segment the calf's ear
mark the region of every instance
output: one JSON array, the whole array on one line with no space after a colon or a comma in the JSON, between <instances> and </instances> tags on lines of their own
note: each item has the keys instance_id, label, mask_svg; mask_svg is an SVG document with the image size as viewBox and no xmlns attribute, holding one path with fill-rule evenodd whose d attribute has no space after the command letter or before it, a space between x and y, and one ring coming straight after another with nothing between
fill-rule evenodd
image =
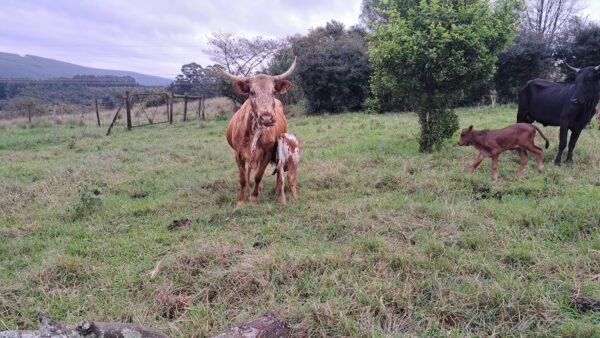
<instances>
[{"instance_id":1,"label":"calf's ear","mask_svg":"<svg viewBox=\"0 0 600 338\"><path fill-rule=\"evenodd\" d=\"M249 95L247 94L251 91L250 90L248 83L245 81L234 81L233 84L233 86L237 93L241 95Z\"/></svg>"},{"instance_id":2,"label":"calf's ear","mask_svg":"<svg viewBox=\"0 0 600 338\"><path fill-rule=\"evenodd\" d=\"M290 81L286 80L278 80L276 81L275 82L275 90L280 94L284 94L286 93L288 89L292 87L292 83Z\"/></svg>"}]
</instances>

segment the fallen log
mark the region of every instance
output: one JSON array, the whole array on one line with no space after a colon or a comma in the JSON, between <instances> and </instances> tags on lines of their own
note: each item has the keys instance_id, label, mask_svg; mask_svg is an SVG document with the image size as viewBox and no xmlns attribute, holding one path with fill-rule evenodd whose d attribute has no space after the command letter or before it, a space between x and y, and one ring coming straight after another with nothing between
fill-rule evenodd
<instances>
[{"instance_id":1,"label":"fallen log","mask_svg":"<svg viewBox=\"0 0 600 338\"><path fill-rule=\"evenodd\" d=\"M167 338L169 337L161 332L145 326L135 324L123 323L104 323L85 320L74 326L67 325L57 322L44 315L40 320L41 326L38 331L25 330L5 331L0 332L0 338L96 338L100 337L107 338Z\"/></svg>"},{"instance_id":2,"label":"fallen log","mask_svg":"<svg viewBox=\"0 0 600 338\"><path fill-rule=\"evenodd\" d=\"M286 322L274 311L270 311L265 314L251 321L232 328L227 331L212 337L213 338L280 338L289 336L289 328Z\"/></svg>"}]
</instances>

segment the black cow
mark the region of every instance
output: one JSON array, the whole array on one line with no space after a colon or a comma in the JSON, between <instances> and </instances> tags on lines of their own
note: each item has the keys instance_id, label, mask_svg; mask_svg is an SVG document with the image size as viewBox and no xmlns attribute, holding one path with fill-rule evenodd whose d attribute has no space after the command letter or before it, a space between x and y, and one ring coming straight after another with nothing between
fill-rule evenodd
<instances>
[{"instance_id":1,"label":"black cow","mask_svg":"<svg viewBox=\"0 0 600 338\"><path fill-rule=\"evenodd\" d=\"M517 117L517 122L523 122L532 123L537 121L546 126L560 126L560 137L558 154L554 162L556 166L560 166L563 152L566 146L568 130L572 131L566 161L571 163L573 150L581 132L590 121L595 112L595 108L599 100L600 86L600 66L593 67L577 68L567 65L572 70L577 73L575 82L570 84L562 84L540 79L530 80L519 93L519 101Z\"/></svg>"}]
</instances>

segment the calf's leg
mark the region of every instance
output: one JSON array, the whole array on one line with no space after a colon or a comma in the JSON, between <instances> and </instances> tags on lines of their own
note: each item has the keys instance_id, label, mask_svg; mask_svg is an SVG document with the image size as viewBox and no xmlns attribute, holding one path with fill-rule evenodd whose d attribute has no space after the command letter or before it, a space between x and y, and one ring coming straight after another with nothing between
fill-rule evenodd
<instances>
[{"instance_id":1,"label":"calf's leg","mask_svg":"<svg viewBox=\"0 0 600 338\"><path fill-rule=\"evenodd\" d=\"M297 192L296 177L298 165L298 163L294 163L292 162L289 169L288 174L288 180L290 188L292 195L292 200L296 201L298 197Z\"/></svg>"},{"instance_id":2,"label":"calf's leg","mask_svg":"<svg viewBox=\"0 0 600 338\"><path fill-rule=\"evenodd\" d=\"M498 169L499 155L497 154L493 155L492 156L492 181L495 183L497 183L498 177Z\"/></svg>"},{"instance_id":3,"label":"calf's leg","mask_svg":"<svg viewBox=\"0 0 600 338\"><path fill-rule=\"evenodd\" d=\"M518 151L520 158L520 165L516 175L517 179L521 177L523 172L526 167L528 159L528 156L527 151L523 150L524 149L519 149Z\"/></svg>"},{"instance_id":4,"label":"calf's leg","mask_svg":"<svg viewBox=\"0 0 600 338\"><path fill-rule=\"evenodd\" d=\"M535 154L537 163L538 170L540 173L543 169L543 149L537 146L532 142L531 143L531 144L524 145L525 148Z\"/></svg>"},{"instance_id":5,"label":"calf's leg","mask_svg":"<svg viewBox=\"0 0 600 338\"><path fill-rule=\"evenodd\" d=\"M479 153L478 155L473 162L471 166L471 173L473 173L480 164L485 157L486 156L482 154L484 153Z\"/></svg>"},{"instance_id":6,"label":"calf's leg","mask_svg":"<svg viewBox=\"0 0 600 338\"><path fill-rule=\"evenodd\" d=\"M279 197L280 202L283 206L287 204L285 193L285 175L283 163L279 164L278 163L277 180L276 191Z\"/></svg>"}]
</instances>

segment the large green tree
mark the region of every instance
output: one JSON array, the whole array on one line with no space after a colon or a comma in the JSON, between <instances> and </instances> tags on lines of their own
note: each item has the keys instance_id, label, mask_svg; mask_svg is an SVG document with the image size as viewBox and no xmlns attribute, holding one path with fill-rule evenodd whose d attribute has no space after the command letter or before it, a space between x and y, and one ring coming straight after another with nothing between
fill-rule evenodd
<instances>
[{"instance_id":1,"label":"large green tree","mask_svg":"<svg viewBox=\"0 0 600 338\"><path fill-rule=\"evenodd\" d=\"M413 1L412 6L406 6L407 1L398 1L398 7L391 0L392 6L383 10L386 20L372 25L373 30L369 43L369 55L374 70L371 80L371 89L374 97L367 103L371 111L380 111L387 97L393 96L417 112L421 126L420 151L428 151L451 136L458 129L458 120L452 108L464 95L465 91L489 81L493 76L498 53L509 43L519 17L518 12L520 0L429 0Z\"/></svg>"},{"instance_id":2,"label":"large green tree","mask_svg":"<svg viewBox=\"0 0 600 338\"><path fill-rule=\"evenodd\" d=\"M336 113L347 111L354 111L363 109L363 104L369 92L369 80L371 69L367 53L366 30L356 26L347 29L341 22L331 21L324 26L313 29L306 35L297 35L289 38L289 46L278 53L273 60L270 72L275 73L280 69L286 70L294 56L297 56L298 66L291 80L301 91L296 91L292 88L291 96L296 97L301 92L306 100L306 109L309 114L319 114L327 112Z\"/></svg>"}]
</instances>

